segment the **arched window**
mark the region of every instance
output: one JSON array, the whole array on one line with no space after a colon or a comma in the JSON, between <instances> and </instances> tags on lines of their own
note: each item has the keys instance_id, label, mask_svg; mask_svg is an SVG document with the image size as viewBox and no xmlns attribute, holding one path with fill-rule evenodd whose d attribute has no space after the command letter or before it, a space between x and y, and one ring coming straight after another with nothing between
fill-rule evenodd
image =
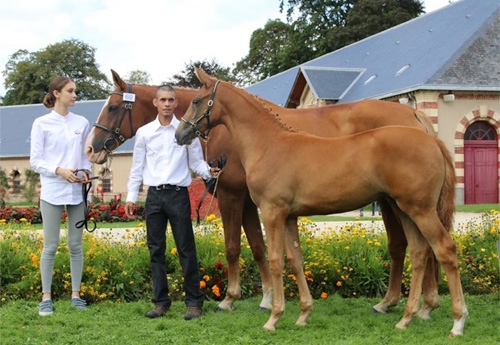
<instances>
[{"instance_id":1,"label":"arched window","mask_svg":"<svg viewBox=\"0 0 500 345\"><path fill-rule=\"evenodd\" d=\"M496 134L492 126L488 125L488 123L481 121L474 123L467 128L464 139L467 140L481 141L485 141L496 140Z\"/></svg>"}]
</instances>

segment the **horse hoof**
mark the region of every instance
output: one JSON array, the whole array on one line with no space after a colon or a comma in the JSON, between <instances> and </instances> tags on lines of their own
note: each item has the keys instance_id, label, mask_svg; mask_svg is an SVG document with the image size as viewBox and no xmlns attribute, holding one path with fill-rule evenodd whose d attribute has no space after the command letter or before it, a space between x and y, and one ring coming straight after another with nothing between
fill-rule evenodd
<instances>
[{"instance_id":1,"label":"horse hoof","mask_svg":"<svg viewBox=\"0 0 500 345\"><path fill-rule=\"evenodd\" d=\"M383 314L385 313L374 308L372 308L371 311L371 313L376 314Z\"/></svg>"},{"instance_id":2,"label":"horse hoof","mask_svg":"<svg viewBox=\"0 0 500 345\"><path fill-rule=\"evenodd\" d=\"M263 328L268 331L272 332L275 331L275 327L274 326L270 326L264 325Z\"/></svg>"},{"instance_id":3,"label":"horse hoof","mask_svg":"<svg viewBox=\"0 0 500 345\"><path fill-rule=\"evenodd\" d=\"M216 312L225 311L232 311L234 310L234 306L231 306L231 308L227 309L219 307L216 308Z\"/></svg>"},{"instance_id":4,"label":"horse hoof","mask_svg":"<svg viewBox=\"0 0 500 345\"><path fill-rule=\"evenodd\" d=\"M259 306L257 309L259 312L267 312L269 309Z\"/></svg>"}]
</instances>

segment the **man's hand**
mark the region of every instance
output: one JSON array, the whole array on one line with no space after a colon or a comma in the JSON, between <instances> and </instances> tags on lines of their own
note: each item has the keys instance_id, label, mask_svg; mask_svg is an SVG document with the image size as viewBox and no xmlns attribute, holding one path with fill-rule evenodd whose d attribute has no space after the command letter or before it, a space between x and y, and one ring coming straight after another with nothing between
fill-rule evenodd
<instances>
[{"instance_id":1,"label":"man's hand","mask_svg":"<svg viewBox=\"0 0 500 345\"><path fill-rule=\"evenodd\" d=\"M130 219L135 219L136 217L134 214L134 203L127 201L124 207L126 216Z\"/></svg>"}]
</instances>

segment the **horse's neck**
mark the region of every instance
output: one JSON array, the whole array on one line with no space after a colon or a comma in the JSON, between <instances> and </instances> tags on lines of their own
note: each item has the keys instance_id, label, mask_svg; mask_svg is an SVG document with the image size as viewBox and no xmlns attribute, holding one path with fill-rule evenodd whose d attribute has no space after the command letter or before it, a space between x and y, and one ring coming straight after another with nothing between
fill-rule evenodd
<instances>
[{"instance_id":1,"label":"horse's neck","mask_svg":"<svg viewBox=\"0 0 500 345\"><path fill-rule=\"evenodd\" d=\"M253 96L244 91L231 86L228 92L219 94L226 98L222 100L224 109L221 120L225 125L240 155L242 162L245 167L256 161L285 136L289 133L275 115L271 113Z\"/></svg>"}]
</instances>

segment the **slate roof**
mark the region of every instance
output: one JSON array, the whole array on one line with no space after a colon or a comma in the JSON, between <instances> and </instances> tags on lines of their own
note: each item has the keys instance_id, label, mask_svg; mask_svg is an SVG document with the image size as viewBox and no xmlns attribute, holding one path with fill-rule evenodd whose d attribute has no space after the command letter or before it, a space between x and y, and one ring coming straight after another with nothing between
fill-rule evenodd
<instances>
[{"instance_id":1,"label":"slate roof","mask_svg":"<svg viewBox=\"0 0 500 345\"><path fill-rule=\"evenodd\" d=\"M29 157L30 147L30 136L32 125L35 119L50 112L43 104L33 104L35 105L11 106L4 106L0 107L0 158L13 157ZM76 102L74 106L70 109L73 113L84 116L88 119L91 126L95 123L100 112L106 100L97 100L95 101L86 101ZM126 141L116 152L121 153L133 151L134 139Z\"/></svg>"},{"instance_id":2,"label":"slate roof","mask_svg":"<svg viewBox=\"0 0 500 345\"><path fill-rule=\"evenodd\" d=\"M334 71L358 69L362 71L359 79L343 92L333 89L325 96L322 91L330 89L331 78L319 79L310 85L316 95L321 95L319 99L337 99L339 103L355 101L370 98L381 99L416 90L473 90L500 91L500 0L462 0L399 25L283 72L248 87L248 91L281 105L286 106L295 83L299 78L301 73L307 74L307 68L318 68Z\"/></svg>"}]
</instances>

